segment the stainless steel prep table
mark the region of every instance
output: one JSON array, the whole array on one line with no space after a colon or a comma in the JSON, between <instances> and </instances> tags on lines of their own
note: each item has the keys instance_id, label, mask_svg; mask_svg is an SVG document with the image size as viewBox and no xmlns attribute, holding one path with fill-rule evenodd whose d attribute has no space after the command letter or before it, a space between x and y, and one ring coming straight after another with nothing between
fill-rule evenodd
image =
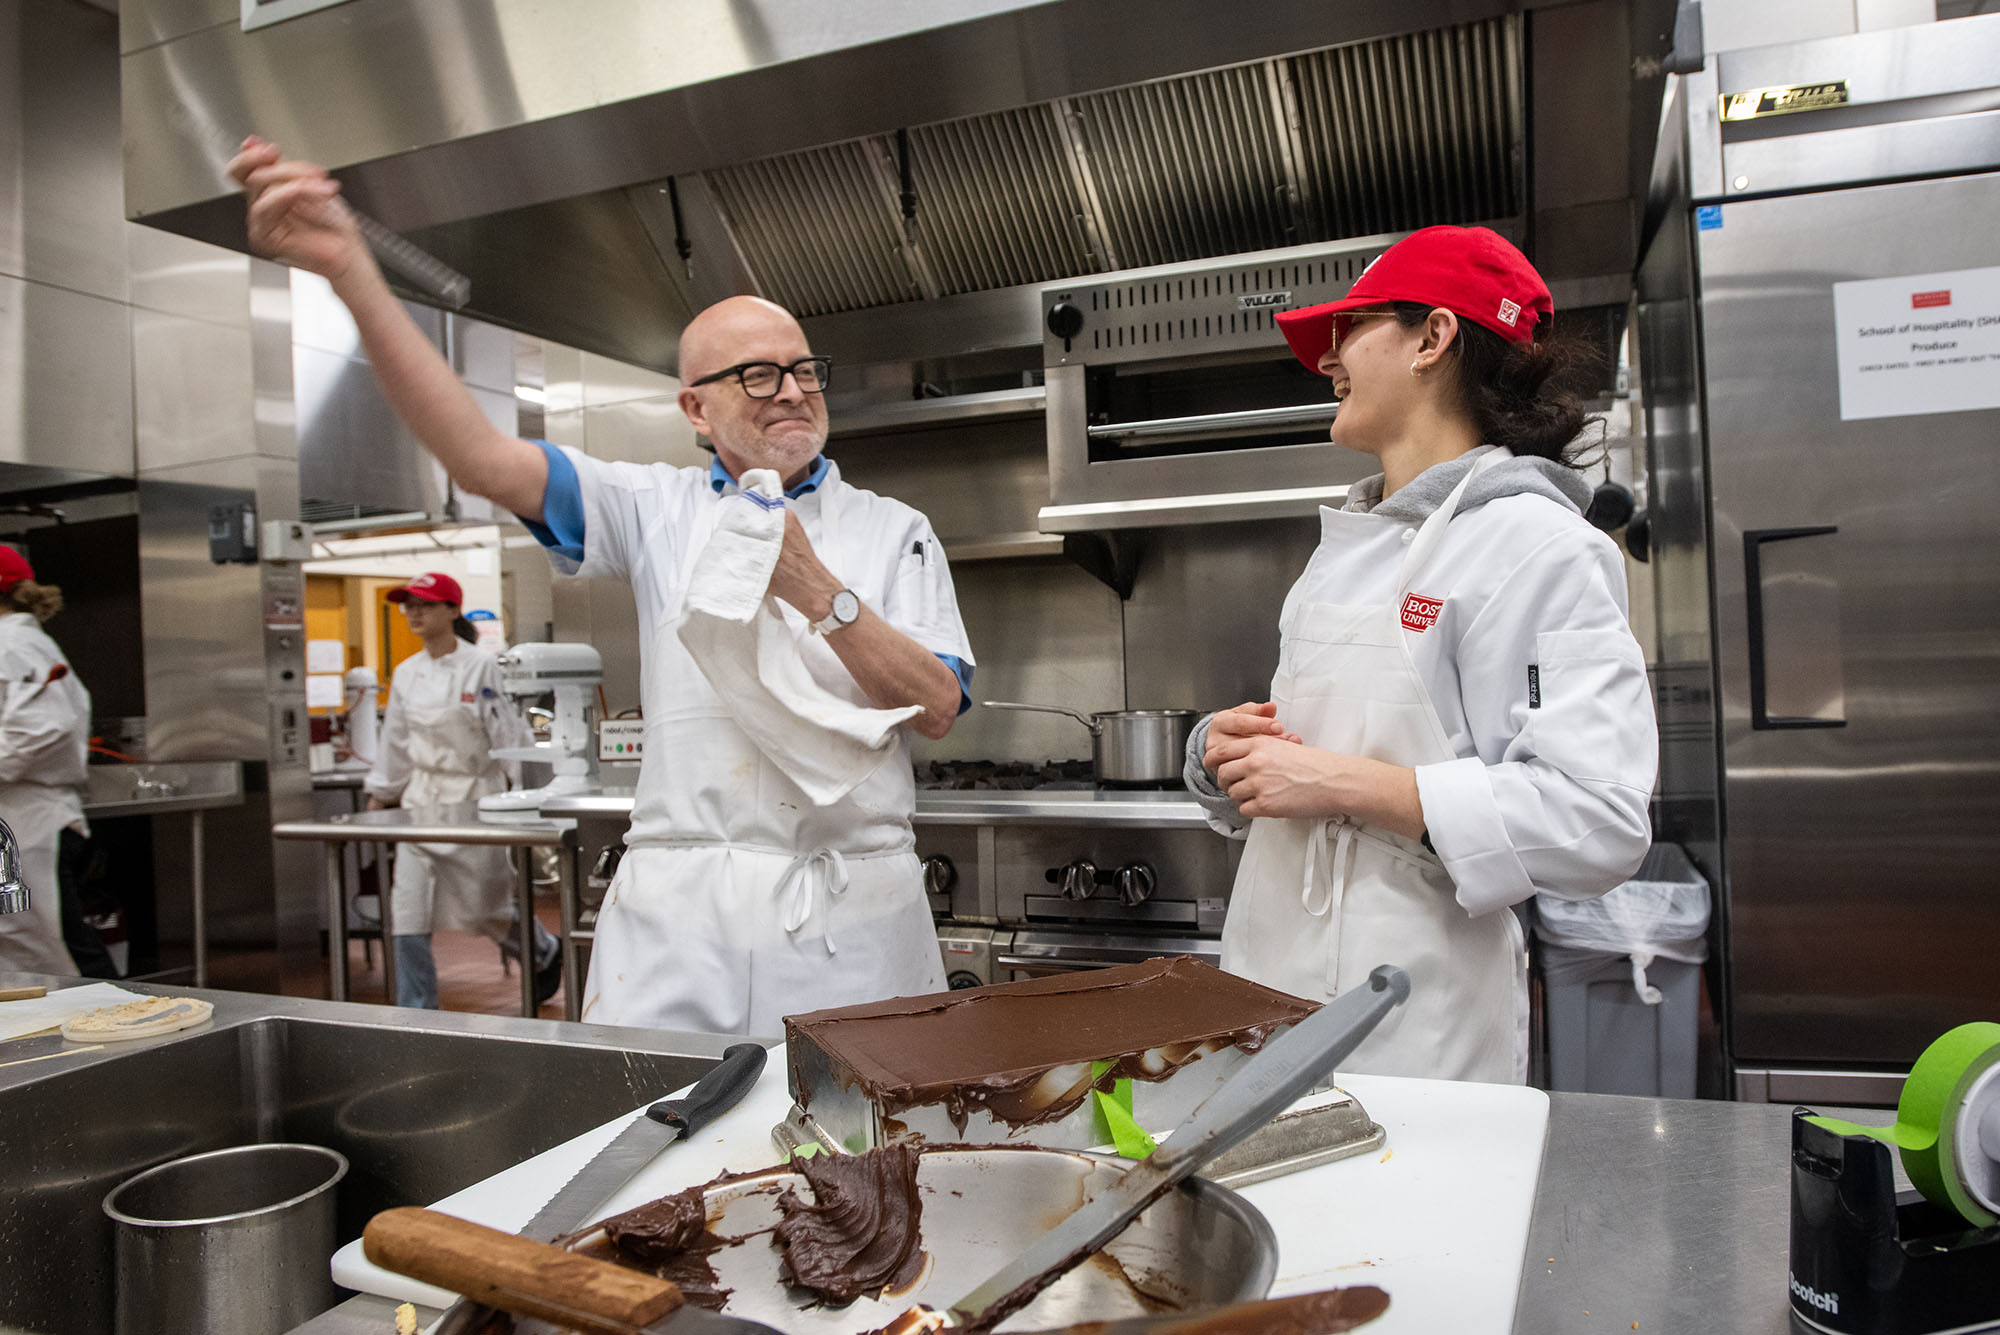
<instances>
[{"instance_id":1,"label":"stainless steel prep table","mask_svg":"<svg viewBox=\"0 0 2000 1335\"><path fill-rule=\"evenodd\" d=\"M327 846L327 907L330 991L335 1001L346 1001L348 988L346 896L343 844L447 843L518 848L547 847L564 848L571 823L547 820L492 822L480 820L475 805L467 804L424 808L402 807L337 817L327 821L284 821L273 826L273 838L323 841ZM532 861L524 856L517 860L516 903L521 952L522 1016L535 1017L533 879ZM380 896L385 988L392 1005L396 991L391 898L386 886ZM566 856L557 858L565 905L574 900L572 859ZM570 966L570 952L561 950L567 1004L574 1010L578 983ZM391 865L385 851L379 865Z\"/></svg>"},{"instance_id":2,"label":"stainless steel prep table","mask_svg":"<svg viewBox=\"0 0 2000 1335\"><path fill-rule=\"evenodd\" d=\"M190 820L190 907L193 984L198 988L207 986L207 912L204 868L205 810L240 805L244 799L241 762L235 761L90 765L83 811L87 819L97 820L187 812Z\"/></svg>"}]
</instances>

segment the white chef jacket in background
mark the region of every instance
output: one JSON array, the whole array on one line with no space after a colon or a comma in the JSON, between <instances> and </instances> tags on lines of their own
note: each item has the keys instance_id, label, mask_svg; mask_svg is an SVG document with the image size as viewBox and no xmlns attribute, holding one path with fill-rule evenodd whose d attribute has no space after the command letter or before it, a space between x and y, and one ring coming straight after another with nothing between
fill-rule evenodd
<instances>
[{"instance_id":1,"label":"white chef jacket in background","mask_svg":"<svg viewBox=\"0 0 2000 1335\"><path fill-rule=\"evenodd\" d=\"M498 659L462 642L441 658L421 650L395 667L377 757L364 785L369 796L411 808L473 803L486 794L504 791L518 766L492 758L492 749L532 744L532 734L512 700L503 693ZM513 917L512 872L507 850L501 847L402 843L396 849L391 925L396 935L424 934L437 930L474 931L499 939L506 935Z\"/></svg>"},{"instance_id":2,"label":"white chef jacket in background","mask_svg":"<svg viewBox=\"0 0 2000 1335\"><path fill-rule=\"evenodd\" d=\"M547 447L552 471L544 524L530 525L564 573L616 576L631 582L639 615L645 746L627 849L599 915L582 1018L601 1023L776 1036L784 1014L943 989L944 973L911 834L915 789L906 731L898 730L878 766L840 800L818 807L735 722L675 634L694 562L714 530L721 493L735 494L735 484L713 470L596 461L575 451ZM843 483L836 465L823 459L787 500L822 562L878 616L938 656L972 664L948 569L927 519L907 505ZM824 689L862 708L871 704L829 645L794 608L782 613L809 671Z\"/></svg>"},{"instance_id":3,"label":"white chef jacket in background","mask_svg":"<svg viewBox=\"0 0 2000 1335\"><path fill-rule=\"evenodd\" d=\"M58 871L60 835L66 827L88 835L82 804L90 721L90 695L34 615L17 612L0 616L0 815L13 829L21 851L21 877L31 893L29 911L0 916L0 968L72 976L79 972L62 939Z\"/></svg>"}]
</instances>

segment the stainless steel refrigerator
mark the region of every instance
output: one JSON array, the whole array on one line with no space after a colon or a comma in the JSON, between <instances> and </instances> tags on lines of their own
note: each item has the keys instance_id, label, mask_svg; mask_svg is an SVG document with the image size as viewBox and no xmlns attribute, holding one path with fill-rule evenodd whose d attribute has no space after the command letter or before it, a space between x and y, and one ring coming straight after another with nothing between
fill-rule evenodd
<instances>
[{"instance_id":1,"label":"stainless steel refrigerator","mask_svg":"<svg viewBox=\"0 0 2000 1335\"><path fill-rule=\"evenodd\" d=\"M2000 17L1984 17L1715 56L1674 91L1641 269L1640 343L1649 410L1656 588L1661 616L1662 824L1689 842L1721 888L1720 1010L1739 1098L1888 1102L1929 1040L1962 1021L2000 1018Z\"/></svg>"}]
</instances>

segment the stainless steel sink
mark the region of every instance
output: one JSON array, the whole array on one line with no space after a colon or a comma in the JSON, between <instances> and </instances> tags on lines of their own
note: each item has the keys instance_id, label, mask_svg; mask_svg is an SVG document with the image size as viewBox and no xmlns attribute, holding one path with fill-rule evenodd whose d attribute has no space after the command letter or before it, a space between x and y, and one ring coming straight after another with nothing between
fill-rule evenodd
<instances>
[{"instance_id":1,"label":"stainless steel sink","mask_svg":"<svg viewBox=\"0 0 2000 1335\"><path fill-rule=\"evenodd\" d=\"M160 814L240 804L243 799L242 764L236 761L152 763L125 765L93 765L88 768L85 801L87 815L100 818L128 815Z\"/></svg>"},{"instance_id":2,"label":"stainless steel sink","mask_svg":"<svg viewBox=\"0 0 2000 1335\"><path fill-rule=\"evenodd\" d=\"M635 1049L682 1037L698 1051L713 1046L703 1038L483 1017L422 1015L379 1008L209 993L241 1009L279 1010L110 1055L84 1053L0 1070L0 1323L49 1335L95 1335L112 1330L112 1232L99 1207L106 1192L141 1169L181 1155L251 1142L304 1141L338 1149L353 1165L339 1191L340 1236L352 1239L379 1209L438 1199L697 1078L714 1058ZM19 1040L0 1050L0 1062L64 1048L52 1038ZM637 1040L633 1047L604 1045L623 1037Z\"/></svg>"}]
</instances>

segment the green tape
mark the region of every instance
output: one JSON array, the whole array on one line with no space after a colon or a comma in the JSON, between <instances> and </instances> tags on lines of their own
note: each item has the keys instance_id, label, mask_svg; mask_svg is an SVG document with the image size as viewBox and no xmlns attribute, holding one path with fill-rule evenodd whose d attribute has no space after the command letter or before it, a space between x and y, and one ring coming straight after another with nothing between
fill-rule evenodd
<instances>
[{"instance_id":1,"label":"green tape","mask_svg":"<svg viewBox=\"0 0 2000 1335\"><path fill-rule=\"evenodd\" d=\"M1108 1095L1100 1091L1093 1091L1099 1115L1108 1127L1112 1143L1121 1156L1137 1160L1150 1156L1157 1147L1155 1140L1134 1119L1128 1108L1114 1095ZM1120 1080L1119 1084L1126 1103L1130 1100L1130 1080Z\"/></svg>"},{"instance_id":2,"label":"green tape","mask_svg":"<svg viewBox=\"0 0 2000 1335\"><path fill-rule=\"evenodd\" d=\"M1964 1156L1983 1154L1978 1144L1957 1144L1958 1115L1973 1084L2000 1060L2000 1023L1974 1022L1950 1030L1927 1048L1913 1068L1899 1100L1895 1125L1876 1128L1816 1115L1806 1120L1838 1135L1871 1137L1896 1147L1911 1183L1931 1202L1954 1211L1977 1227L1991 1227L2000 1219L1971 1195L1965 1184Z\"/></svg>"},{"instance_id":3,"label":"green tape","mask_svg":"<svg viewBox=\"0 0 2000 1335\"><path fill-rule=\"evenodd\" d=\"M1133 1082L1129 1077L1115 1080L1110 1093L1097 1088L1092 1091L1099 1130L1121 1156L1134 1159L1146 1159L1157 1147L1155 1140L1133 1118ZM1093 1085L1103 1080L1113 1067L1110 1061L1100 1061L1092 1063L1091 1078Z\"/></svg>"}]
</instances>

